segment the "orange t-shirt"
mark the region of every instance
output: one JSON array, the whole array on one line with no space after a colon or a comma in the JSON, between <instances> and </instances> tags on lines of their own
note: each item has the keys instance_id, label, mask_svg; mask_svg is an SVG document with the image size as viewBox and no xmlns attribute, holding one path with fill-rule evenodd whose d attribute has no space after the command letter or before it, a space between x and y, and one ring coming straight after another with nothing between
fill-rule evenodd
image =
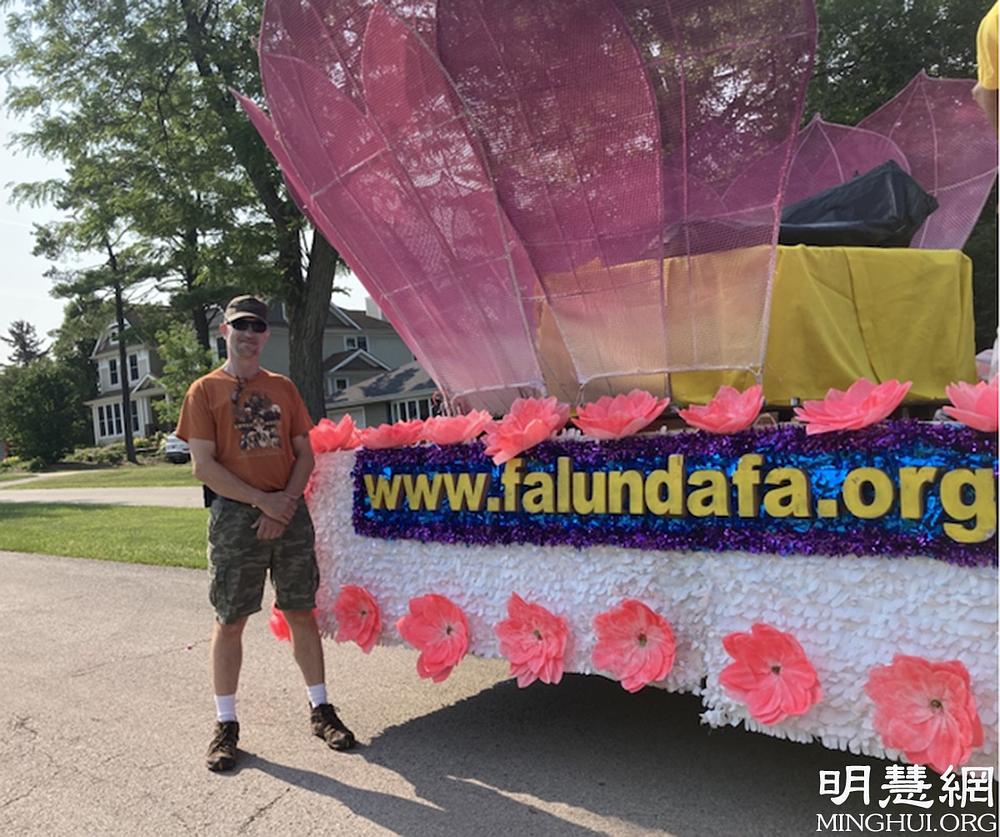
<instances>
[{"instance_id":1,"label":"orange t-shirt","mask_svg":"<svg viewBox=\"0 0 1000 837\"><path fill-rule=\"evenodd\" d=\"M220 368L196 380L187 390L175 435L185 440L200 439L215 441L217 461L239 479L260 490L273 491L285 489L295 461L292 439L309 431L313 425L305 405L294 383L284 376L263 370L240 386L238 379Z\"/></svg>"}]
</instances>

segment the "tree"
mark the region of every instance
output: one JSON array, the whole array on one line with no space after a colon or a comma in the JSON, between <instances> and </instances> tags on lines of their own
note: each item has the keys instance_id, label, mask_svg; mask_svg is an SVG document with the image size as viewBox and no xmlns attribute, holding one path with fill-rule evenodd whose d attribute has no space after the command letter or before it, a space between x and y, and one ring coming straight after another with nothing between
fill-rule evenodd
<instances>
[{"instance_id":1,"label":"tree","mask_svg":"<svg viewBox=\"0 0 1000 837\"><path fill-rule=\"evenodd\" d=\"M902 5L896 0L867 0L863 5L851 0L816 0L819 25L818 47L813 77L807 93L804 121L817 112L829 121L853 125L897 94L922 68L933 77L972 78L976 76L975 42L978 25L987 5L979 0L918 0ZM997 326L997 197L994 189L963 251L973 260L974 309L977 350L993 344Z\"/></svg>"},{"instance_id":2,"label":"tree","mask_svg":"<svg viewBox=\"0 0 1000 837\"><path fill-rule=\"evenodd\" d=\"M193 325L203 347L209 343L205 307L225 300L236 288L282 297L290 323L290 369L314 417L323 414L322 337L338 255L314 234L309 259L304 255L304 222L264 145L234 102L230 87L260 97L260 81L254 49L261 5L235 0L151 1L138 5L119 0L82 7L59 0L28 0L8 19L12 52L0 66L28 81L9 87L7 108L33 117L32 129L18 138L22 146L71 162L69 183L105 181L105 196L115 209L114 217L128 233L117 245L143 246L145 259L160 267L152 284L171 293L174 304L191 309ZM19 196L36 200L61 199L69 212L77 207L67 201L66 183L47 182L23 187Z\"/></svg>"},{"instance_id":3,"label":"tree","mask_svg":"<svg viewBox=\"0 0 1000 837\"><path fill-rule=\"evenodd\" d=\"M9 337L0 337L0 340L12 347L9 358L16 365L25 366L44 355L45 351L41 347L41 341L38 337L34 326L25 320L14 320L8 330Z\"/></svg>"},{"instance_id":4,"label":"tree","mask_svg":"<svg viewBox=\"0 0 1000 837\"><path fill-rule=\"evenodd\" d=\"M16 454L24 459L38 460L46 464L56 462L85 438L86 411L76 394L72 378L68 371L50 359L40 358L26 366L12 366L0 372L0 437L11 443Z\"/></svg>"},{"instance_id":5,"label":"tree","mask_svg":"<svg viewBox=\"0 0 1000 837\"><path fill-rule=\"evenodd\" d=\"M212 352L201 347L195 334L189 325L178 323L156 333L159 354L163 362L163 370L158 380L167 393L167 399L154 405L158 421L167 426L176 426L185 393L195 379L211 371L215 365Z\"/></svg>"}]
</instances>

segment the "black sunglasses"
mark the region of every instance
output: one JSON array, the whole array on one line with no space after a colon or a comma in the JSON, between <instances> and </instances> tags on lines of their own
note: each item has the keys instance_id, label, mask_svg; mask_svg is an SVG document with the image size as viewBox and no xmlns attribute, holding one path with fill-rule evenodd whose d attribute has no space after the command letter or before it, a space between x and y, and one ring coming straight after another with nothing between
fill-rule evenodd
<instances>
[{"instance_id":1,"label":"black sunglasses","mask_svg":"<svg viewBox=\"0 0 1000 837\"><path fill-rule=\"evenodd\" d=\"M237 331L244 331L249 329L256 333L264 333L268 328L268 324L258 319L252 318L243 318L233 321L227 321L228 324Z\"/></svg>"}]
</instances>

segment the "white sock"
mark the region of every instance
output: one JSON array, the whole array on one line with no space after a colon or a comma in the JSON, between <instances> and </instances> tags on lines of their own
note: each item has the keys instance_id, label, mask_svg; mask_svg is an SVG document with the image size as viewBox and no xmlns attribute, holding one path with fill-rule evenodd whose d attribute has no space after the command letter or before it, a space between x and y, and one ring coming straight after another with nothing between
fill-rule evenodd
<instances>
[{"instance_id":1,"label":"white sock","mask_svg":"<svg viewBox=\"0 0 1000 837\"><path fill-rule=\"evenodd\" d=\"M222 722L236 721L236 693L229 695L214 695L217 715L217 721Z\"/></svg>"},{"instance_id":2,"label":"white sock","mask_svg":"<svg viewBox=\"0 0 1000 837\"><path fill-rule=\"evenodd\" d=\"M325 683L320 683L313 685L307 685L307 689L308 697L311 707L315 708L320 705L328 702Z\"/></svg>"}]
</instances>

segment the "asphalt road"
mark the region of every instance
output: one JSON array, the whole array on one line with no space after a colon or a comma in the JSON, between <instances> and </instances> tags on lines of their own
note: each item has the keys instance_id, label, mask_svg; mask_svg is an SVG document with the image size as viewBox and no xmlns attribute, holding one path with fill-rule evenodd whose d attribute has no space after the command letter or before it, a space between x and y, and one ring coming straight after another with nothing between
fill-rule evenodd
<instances>
[{"instance_id":1,"label":"asphalt road","mask_svg":"<svg viewBox=\"0 0 1000 837\"><path fill-rule=\"evenodd\" d=\"M201 487L141 487L119 488L67 488L3 490L4 484L0 483L0 503L62 503L85 504L110 504L136 506L203 507L203 496ZM21 481L11 481L8 486Z\"/></svg>"},{"instance_id":2,"label":"asphalt road","mask_svg":"<svg viewBox=\"0 0 1000 837\"><path fill-rule=\"evenodd\" d=\"M601 677L569 676L559 685L517 689L500 662L467 658L444 684L429 684L415 676L415 652L400 647L376 648L368 657L355 647L326 641L331 695L362 744L354 753L334 753L308 734L305 695L287 645L274 641L260 616L248 626L240 704L242 762L234 775L209 774L202 762L214 715L207 678L207 636L211 620L203 572L0 552L0 834L80 834L453 835L741 835L803 835L816 833L816 813L843 811L818 795L818 770L868 763L881 778L886 763L732 729L713 730L699 724L697 698L647 689L633 696Z\"/></svg>"}]
</instances>

